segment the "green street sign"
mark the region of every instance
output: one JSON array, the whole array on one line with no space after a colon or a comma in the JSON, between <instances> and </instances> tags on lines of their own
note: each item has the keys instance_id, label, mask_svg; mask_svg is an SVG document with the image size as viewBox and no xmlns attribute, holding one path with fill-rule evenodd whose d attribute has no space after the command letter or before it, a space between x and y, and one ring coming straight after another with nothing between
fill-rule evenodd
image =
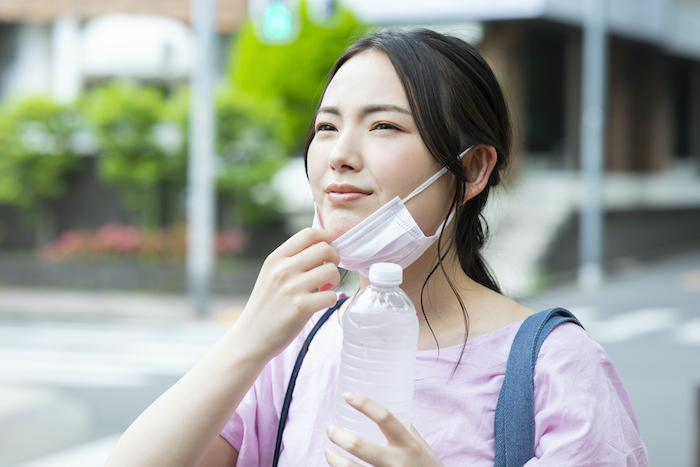
<instances>
[{"instance_id":1,"label":"green street sign","mask_svg":"<svg viewBox=\"0 0 700 467\"><path fill-rule=\"evenodd\" d=\"M291 12L287 6L277 1L272 1L265 11L263 19L263 31L264 35L268 40L275 41L282 41L286 40L292 35L293 29L293 17Z\"/></svg>"}]
</instances>

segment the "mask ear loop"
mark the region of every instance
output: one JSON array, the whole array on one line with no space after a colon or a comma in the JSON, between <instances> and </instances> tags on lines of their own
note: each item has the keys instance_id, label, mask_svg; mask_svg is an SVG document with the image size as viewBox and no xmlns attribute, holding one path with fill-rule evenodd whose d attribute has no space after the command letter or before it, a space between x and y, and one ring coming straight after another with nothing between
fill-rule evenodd
<instances>
[{"instance_id":1,"label":"mask ear loop","mask_svg":"<svg viewBox=\"0 0 700 467\"><path fill-rule=\"evenodd\" d=\"M419 194L432 184L448 171L448 167L443 167L437 172L418 187L405 198L401 201L404 203ZM458 160L462 161L461 160L468 151L474 147L472 145L458 155Z\"/></svg>"},{"instance_id":2,"label":"mask ear loop","mask_svg":"<svg viewBox=\"0 0 700 467\"><path fill-rule=\"evenodd\" d=\"M417 195L423 191L429 186L446 173L448 169L447 167L443 167L437 172L417 188L410 194L402 200L402 204L406 202ZM455 210L452 210L448 216L441 224L434 235L439 235L442 231L451 221L454 217L455 213ZM472 145L466 149L458 155L458 160L461 161L465 154L475 146Z\"/></svg>"}]
</instances>

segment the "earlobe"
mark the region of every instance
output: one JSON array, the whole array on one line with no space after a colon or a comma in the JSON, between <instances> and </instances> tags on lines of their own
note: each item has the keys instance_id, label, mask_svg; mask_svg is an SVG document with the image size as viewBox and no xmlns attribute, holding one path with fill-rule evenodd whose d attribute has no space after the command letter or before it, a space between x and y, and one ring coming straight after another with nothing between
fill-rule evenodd
<instances>
[{"instance_id":1,"label":"earlobe","mask_svg":"<svg viewBox=\"0 0 700 467\"><path fill-rule=\"evenodd\" d=\"M469 181L466 185L465 190L465 202L481 193L487 185L491 174L497 162L497 153L494 147L489 145L477 145L463 158L465 173Z\"/></svg>"}]
</instances>

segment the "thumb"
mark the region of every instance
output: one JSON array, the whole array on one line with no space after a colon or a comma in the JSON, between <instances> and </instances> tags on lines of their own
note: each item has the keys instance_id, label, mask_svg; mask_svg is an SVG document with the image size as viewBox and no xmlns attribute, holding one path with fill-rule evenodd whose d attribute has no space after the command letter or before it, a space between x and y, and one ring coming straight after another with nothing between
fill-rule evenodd
<instances>
[{"instance_id":1,"label":"thumb","mask_svg":"<svg viewBox=\"0 0 700 467\"><path fill-rule=\"evenodd\" d=\"M418 432L413 425L411 425L409 431L419 444L424 448L430 452L432 452L432 449L428 444Z\"/></svg>"},{"instance_id":2,"label":"thumb","mask_svg":"<svg viewBox=\"0 0 700 467\"><path fill-rule=\"evenodd\" d=\"M444 467L444 465L436 454L429 445L417 431L412 424L409 431L414 438L422 449L425 454L428 461L427 465Z\"/></svg>"}]
</instances>

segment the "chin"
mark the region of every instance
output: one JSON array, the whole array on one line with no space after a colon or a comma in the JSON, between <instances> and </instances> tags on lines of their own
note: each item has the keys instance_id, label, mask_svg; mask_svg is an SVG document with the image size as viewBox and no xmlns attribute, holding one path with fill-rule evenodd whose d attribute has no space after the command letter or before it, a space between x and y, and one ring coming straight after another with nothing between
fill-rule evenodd
<instances>
[{"instance_id":1,"label":"chin","mask_svg":"<svg viewBox=\"0 0 700 467\"><path fill-rule=\"evenodd\" d=\"M324 226L327 231L331 234L334 241L357 225L360 221L354 222L348 220L348 219L344 219L332 223L332 227L330 226Z\"/></svg>"},{"instance_id":2,"label":"chin","mask_svg":"<svg viewBox=\"0 0 700 467\"><path fill-rule=\"evenodd\" d=\"M333 241L334 241L345 233L351 229L344 229L332 228L334 229L327 228L326 230L331 234Z\"/></svg>"},{"instance_id":3,"label":"chin","mask_svg":"<svg viewBox=\"0 0 700 467\"><path fill-rule=\"evenodd\" d=\"M330 233L333 239L334 240L347 232L364 220L367 216L363 213L334 210L333 211L319 214L322 221L324 230Z\"/></svg>"}]
</instances>

